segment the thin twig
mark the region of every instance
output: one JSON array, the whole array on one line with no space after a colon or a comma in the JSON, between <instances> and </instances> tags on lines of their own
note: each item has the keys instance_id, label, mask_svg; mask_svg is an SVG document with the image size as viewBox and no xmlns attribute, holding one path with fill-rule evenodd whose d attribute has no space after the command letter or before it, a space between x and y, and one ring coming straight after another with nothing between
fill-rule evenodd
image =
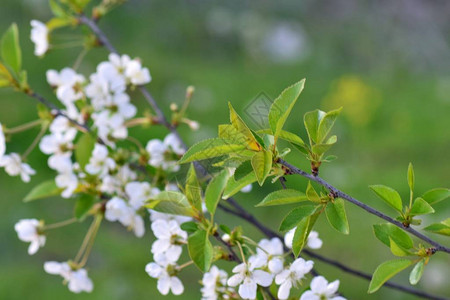
<instances>
[{"instance_id":1,"label":"thin twig","mask_svg":"<svg viewBox=\"0 0 450 300\"><path fill-rule=\"evenodd\" d=\"M311 175L304 171L281 159L279 159L279 163L290 169L291 173L300 175L320 184L326 188L331 192L337 197L342 198L358 206L368 212L391 223L404 230L435 247L435 251L440 251L450 253L450 248L446 247L422 234L409 226L405 227L402 223L367 205L336 188L321 178L317 176Z\"/></svg>"}]
</instances>

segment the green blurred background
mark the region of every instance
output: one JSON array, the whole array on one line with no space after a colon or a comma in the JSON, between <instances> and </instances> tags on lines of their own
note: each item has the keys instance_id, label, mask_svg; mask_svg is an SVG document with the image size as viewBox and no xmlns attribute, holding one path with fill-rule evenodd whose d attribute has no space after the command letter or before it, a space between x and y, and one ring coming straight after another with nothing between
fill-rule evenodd
<instances>
[{"instance_id":1,"label":"green blurred background","mask_svg":"<svg viewBox=\"0 0 450 300\"><path fill-rule=\"evenodd\" d=\"M217 125L228 122L227 100L252 124L252 119L244 113L262 91L273 99L288 85L307 77L306 87L287 124L287 129L305 137L302 121L304 112L317 108L332 109L343 106L345 110L334 129L340 140L332 152L340 158L322 167L321 175L335 185L364 202L388 213L393 213L368 190L368 184L384 184L395 187L407 198L406 168L413 161L416 173L416 191L418 195L432 188L450 185L450 73L449 24L450 3L445 1L311 1L192 1L135 0L112 12L100 24L120 52L140 57L150 69L153 79L149 88L166 113L170 102L182 103L186 86L193 85L197 88L188 115L203 125L198 132L192 133L185 128L181 130L189 144L216 134ZM117 223L103 224L88 265L95 287L91 294L71 294L58 277L45 274L42 267L46 260L62 261L74 256L89 222L53 231L48 236L47 245L31 258L26 252L27 245L17 239L13 224L22 218L42 218L51 223L71 217L74 201L56 198L26 204L21 201L32 186L54 175L46 167L46 157L35 150L28 161L39 172L26 187L18 178L11 178L0 171L0 299L164 299L156 290L156 282L145 273L144 265L151 260L150 247L153 238L149 229L143 239L137 239ZM347 205L351 230L349 237L336 233L321 217L316 228L325 245L317 252L371 274L380 262L393 258L388 248L375 239L370 226L381 221L351 205ZM81 49L75 48L51 51L44 59L35 58L29 36L31 19L49 20L50 12L46 0L1 0L0 28L3 32L12 21L19 24L25 66L32 87L52 100L56 101L45 79L45 71L72 65ZM316 261L316 269L330 280L341 279L340 291L350 299L412 299L409 295L385 288L373 295L366 295L368 282ZM34 100L7 90L0 90L0 121L9 128L34 119L36 113ZM448 257L439 253L431 259L418 288L450 297ZM280 188L278 183L238 196L240 202L272 228L276 228L289 207L253 208L271 190ZM187 291L179 299L200 299L199 272L192 266L181 275ZM87 76L99 61L106 59L106 50L96 49L88 53L80 68ZM13 137L7 151L23 152L37 131L31 131ZM441 202L435 215L424 218L424 224L445 219L450 211L447 202ZM153 137L162 137L165 131L153 129L132 131L144 142ZM62 31L54 42L60 44L79 35L79 31ZM290 152L288 160L306 169L307 163L298 152ZM301 178L288 178L288 186L303 189L307 183ZM243 221L222 214L218 220L233 227ZM148 107L137 92L132 99L142 110ZM408 285L408 272L403 272L393 280ZM261 237L252 227L246 226L250 236ZM431 236L435 240L449 243L438 236ZM165 299L177 299L170 294Z\"/></svg>"}]
</instances>

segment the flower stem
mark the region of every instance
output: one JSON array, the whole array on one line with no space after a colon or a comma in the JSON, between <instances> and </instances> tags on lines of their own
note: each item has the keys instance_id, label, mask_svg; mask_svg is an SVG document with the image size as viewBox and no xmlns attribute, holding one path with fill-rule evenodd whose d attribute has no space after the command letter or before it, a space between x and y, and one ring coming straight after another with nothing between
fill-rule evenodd
<instances>
[{"instance_id":1,"label":"flower stem","mask_svg":"<svg viewBox=\"0 0 450 300\"><path fill-rule=\"evenodd\" d=\"M242 261L246 264L246 261L243 251L241 244L238 242L237 243L240 253L241 257L242 257Z\"/></svg>"},{"instance_id":2,"label":"flower stem","mask_svg":"<svg viewBox=\"0 0 450 300\"><path fill-rule=\"evenodd\" d=\"M94 230L97 219L95 218L91 224L88 230L77 254L74 260L74 262L78 262L81 258L81 257L85 250L89 242Z\"/></svg>"},{"instance_id":3,"label":"flower stem","mask_svg":"<svg viewBox=\"0 0 450 300\"><path fill-rule=\"evenodd\" d=\"M22 160L25 160L27 157L34 149L38 143L47 131L48 126L47 124L43 126L42 127L40 131L31 144L22 156Z\"/></svg>"},{"instance_id":4,"label":"flower stem","mask_svg":"<svg viewBox=\"0 0 450 300\"><path fill-rule=\"evenodd\" d=\"M93 231L90 238L89 242L86 247L83 257L78 265L80 269L81 268L84 267L88 259L93 246L95 241L96 236L98 232L102 219L102 215L98 215L95 217Z\"/></svg>"},{"instance_id":5,"label":"flower stem","mask_svg":"<svg viewBox=\"0 0 450 300\"><path fill-rule=\"evenodd\" d=\"M59 222L47 225L46 224L43 228L44 232L45 230L49 230L59 228L75 223L77 220L76 218L73 218Z\"/></svg>"},{"instance_id":6,"label":"flower stem","mask_svg":"<svg viewBox=\"0 0 450 300\"><path fill-rule=\"evenodd\" d=\"M41 124L42 122L41 118L36 120L32 121L18 126L13 128L8 129L5 129L5 133L9 134L13 134L22 132L35 127Z\"/></svg>"},{"instance_id":7,"label":"flower stem","mask_svg":"<svg viewBox=\"0 0 450 300\"><path fill-rule=\"evenodd\" d=\"M178 270L182 270L184 268L193 264L193 263L192 259L191 261L189 261L179 266L178 265Z\"/></svg>"},{"instance_id":8,"label":"flower stem","mask_svg":"<svg viewBox=\"0 0 450 300\"><path fill-rule=\"evenodd\" d=\"M89 49L85 48L83 48L81 52L79 54L74 63L72 68L75 70L77 70L79 67L82 61L86 55L89 51Z\"/></svg>"}]
</instances>

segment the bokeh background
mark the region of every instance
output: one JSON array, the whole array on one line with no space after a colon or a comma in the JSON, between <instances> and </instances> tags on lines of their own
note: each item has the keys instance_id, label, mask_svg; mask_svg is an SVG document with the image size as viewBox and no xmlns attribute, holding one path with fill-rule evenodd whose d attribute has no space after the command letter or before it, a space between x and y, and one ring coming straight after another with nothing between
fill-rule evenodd
<instances>
[{"instance_id":1,"label":"bokeh background","mask_svg":"<svg viewBox=\"0 0 450 300\"><path fill-rule=\"evenodd\" d=\"M368 184L386 184L399 190L404 197L408 197L406 170L409 162L413 162L416 173L416 191L418 195L434 187L449 186L450 180L450 21L450 2L433 0L375 1L340 0L336 1L261 1L151 0L132 0L103 19L100 24L121 52L140 57L154 76L149 88L166 113L170 102L182 103L186 87L193 84L197 89L188 115L203 124L198 132L192 133L185 128L181 130L189 144L216 134L217 125L228 122L227 100L252 124L252 120L244 111L261 92L274 99L286 86L307 77L306 87L287 124L287 129L305 138L302 117L305 112L317 108L327 110L343 106L344 110L334 129L340 140L332 151L339 159L321 168L321 175L335 185L366 203L388 213L393 213L369 191ZM118 224L103 224L88 265L89 273L95 284L94 293L75 295L70 293L58 277L44 273L42 266L46 260L63 261L75 255L88 224L78 224L50 232L46 247L30 258L26 252L27 245L17 239L13 226L21 218L35 217L46 219L49 224L72 216L73 201L59 198L23 203L22 199L34 185L54 175L46 169L46 158L35 150L28 160L39 173L28 185L0 171L0 299L164 299L156 290L156 281L145 274L144 265L151 260L150 247L152 239L150 229L142 239L137 239ZM374 238L371 226L382 221L350 205L346 205L351 229L347 237L337 233L321 218L316 227L325 243L319 253L370 273L382 262L393 258L389 250ZM14 21L19 25L26 69L32 86L51 100L56 101L45 79L45 70L72 66L81 48L72 48L52 51L43 59L35 58L29 36L31 19L49 20L50 12L46 0L2 0L0 6L0 28L2 32ZM409 296L384 287L374 295L366 295L368 282L316 261L316 269L330 280L341 279L340 291L350 299L413 299ZM34 119L36 112L34 100L7 90L0 90L0 121L9 128ZM431 259L418 288L450 297L448 257L438 253ZM270 190L279 188L278 183L238 196L240 202L272 228L276 228L289 207L253 208ZM199 299L199 272L192 266L181 276L187 291L178 299ZM106 50L98 49L89 52L79 69L88 75L99 61L106 59ZM16 135L8 146L9 151L23 152L37 131ZM450 216L448 202L442 202L436 207L440 212L424 219L424 225ZM161 137L166 133L157 127L133 132L144 142L153 137ZM80 35L79 31L62 31L56 40L61 44ZM307 169L307 163L298 152L291 152L287 159ZM288 186L303 189L307 182L300 178L288 178ZM221 214L220 221L231 226L241 224L240 220ZM137 92L132 99L143 110L148 107ZM407 284L408 272L402 272L394 281ZM251 227L245 226L251 236L260 237ZM436 240L449 243L439 236L432 236ZM166 299L177 299L170 295Z\"/></svg>"}]
</instances>

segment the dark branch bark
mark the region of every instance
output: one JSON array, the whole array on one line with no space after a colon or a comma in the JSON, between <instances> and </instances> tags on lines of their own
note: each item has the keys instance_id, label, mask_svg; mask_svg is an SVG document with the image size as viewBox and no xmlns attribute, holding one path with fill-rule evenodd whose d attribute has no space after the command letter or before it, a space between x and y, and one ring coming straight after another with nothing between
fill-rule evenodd
<instances>
[{"instance_id":1,"label":"dark branch bark","mask_svg":"<svg viewBox=\"0 0 450 300\"><path fill-rule=\"evenodd\" d=\"M434 247L436 251L440 251L450 253L450 248L444 246L422 234L411 227L406 227L400 222L369 206L363 203L338 189L333 186L321 178L320 177L309 174L306 172L279 158L279 163L290 169L291 173L300 175L320 184L326 188L331 192L337 197L342 198L358 206L368 212L395 225L403 230L408 232L422 240L428 243Z\"/></svg>"}]
</instances>

